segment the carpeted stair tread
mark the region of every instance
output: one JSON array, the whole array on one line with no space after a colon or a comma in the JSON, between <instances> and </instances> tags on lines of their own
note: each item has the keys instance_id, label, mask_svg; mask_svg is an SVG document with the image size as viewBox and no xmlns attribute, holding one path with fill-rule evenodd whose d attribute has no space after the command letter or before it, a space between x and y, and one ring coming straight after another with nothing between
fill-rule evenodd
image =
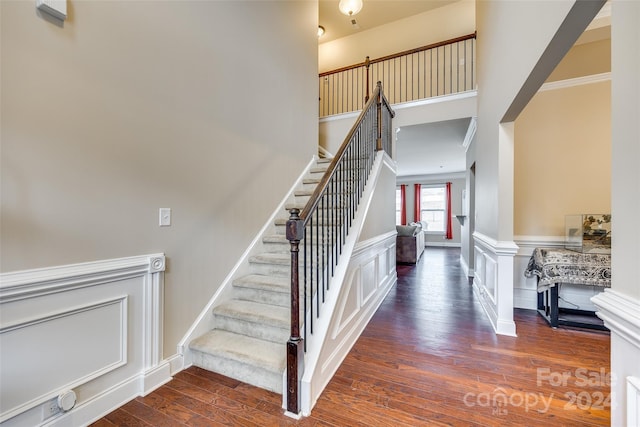
<instances>
[{"instance_id":1,"label":"carpeted stair tread","mask_svg":"<svg viewBox=\"0 0 640 427\"><path fill-rule=\"evenodd\" d=\"M297 197L302 197L311 196L315 190L316 189L306 189L302 188L304 189L299 189L294 191L294 196Z\"/></svg>"},{"instance_id":2,"label":"carpeted stair tread","mask_svg":"<svg viewBox=\"0 0 640 427\"><path fill-rule=\"evenodd\" d=\"M303 178L303 184L316 184L320 183L321 179L321 177L313 178L315 177L306 177L308 178Z\"/></svg>"},{"instance_id":3,"label":"carpeted stair tread","mask_svg":"<svg viewBox=\"0 0 640 427\"><path fill-rule=\"evenodd\" d=\"M289 242L284 234L273 234L269 235L265 235L263 238L263 243L284 243L289 244Z\"/></svg>"},{"instance_id":4,"label":"carpeted stair tread","mask_svg":"<svg viewBox=\"0 0 640 427\"><path fill-rule=\"evenodd\" d=\"M328 163L326 166L315 166L310 169L309 173L312 174L324 174L328 167Z\"/></svg>"},{"instance_id":5,"label":"carpeted stair tread","mask_svg":"<svg viewBox=\"0 0 640 427\"><path fill-rule=\"evenodd\" d=\"M291 265L291 255L286 253L261 253L250 258L250 262L260 264L265 264L284 265L288 266Z\"/></svg>"},{"instance_id":6,"label":"carpeted stair tread","mask_svg":"<svg viewBox=\"0 0 640 427\"><path fill-rule=\"evenodd\" d=\"M263 369L277 373L282 373L285 368L285 353L286 349L284 344L275 343L234 333L222 330L214 329L194 340L190 344L190 349L215 356L237 361L254 366L258 366Z\"/></svg>"},{"instance_id":7,"label":"carpeted stair tread","mask_svg":"<svg viewBox=\"0 0 640 427\"><path fill-rule=\"evenodd\" d=\"M260 324L267 324L286 329L290 327L290 316L288 308L248 301L240 300L231 300L214 308L215 314Z\"/></svg>"},{"instance_id":8,"label":"carpeted stair tread","mask_svg":"<svg viewBox=\"0 0 640 427\"><path fill-rule=\"evenodd\" d=\"M254 274L248 274L250 275L242 276L234 281L234 286L263 290L272 292L285 293L290 293L290 278L279 276L273 276Z\"/></svg>"}]
</instances>

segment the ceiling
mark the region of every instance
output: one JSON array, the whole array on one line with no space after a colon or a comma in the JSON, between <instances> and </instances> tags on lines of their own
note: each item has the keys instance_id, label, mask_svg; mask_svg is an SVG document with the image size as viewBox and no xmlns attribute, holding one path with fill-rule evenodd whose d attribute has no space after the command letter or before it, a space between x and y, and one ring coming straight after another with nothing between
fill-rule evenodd
<instances>
[{"instance_id":1,"label":"ceiling","mask_svg":"<svg viewBox=\"0 0 640 427\"><path fill-rule=\"evenodd\" d=\"M357 23L355 27L351 24L351 18L341 13L338 8L339 0L319 0L319 24L325 28L325 33L318 41L323 43L347 36L401 19L454 3L459 0L363 0L363 8L357 15L353 16Z\"/></svg>"},{"instance_id":2,"label":"ceiling","mask_svg":"<svg viewBox=\"0 0 640 427\"><path fill-rule=\"evenodd\" d=\"M466 150L462 145L472 118L464 118L433 123L401 127L396 135L396 144L397 177L443 174L448 175L465 171L466 167Z\"/></svg>"}]
</instances>

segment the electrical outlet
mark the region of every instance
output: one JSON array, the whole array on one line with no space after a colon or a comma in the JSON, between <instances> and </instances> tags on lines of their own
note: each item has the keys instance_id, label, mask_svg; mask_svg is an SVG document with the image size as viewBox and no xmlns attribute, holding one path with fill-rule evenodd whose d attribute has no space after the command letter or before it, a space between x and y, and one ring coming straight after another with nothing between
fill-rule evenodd
<instances>
[{"instance_id":1,"label":"electrical outlet","mask_svg":"<svg viewBox=\"0 0 640 427\"><path fill-rule=\"evenodd\" d=\"M57 398L55 398L51 400L44 403L42 407L43 409L42 419L45 420L61 412L61 410L59 406L58 405Z\"/></svg>"}]
</instances>

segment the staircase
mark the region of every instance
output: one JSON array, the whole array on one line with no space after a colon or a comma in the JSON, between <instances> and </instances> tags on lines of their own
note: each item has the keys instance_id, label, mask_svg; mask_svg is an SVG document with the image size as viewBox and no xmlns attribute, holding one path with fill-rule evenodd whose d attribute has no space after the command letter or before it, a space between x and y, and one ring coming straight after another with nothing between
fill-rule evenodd
<instances>
[{"instance_id":1,"label":"staircase","mask_svg":"<svg viewBox=\"0 0 640 427\"><path fill-rule=\"evenodd\" d=\"M294 198L287 203L281 215L277 217L270 232L262 237L264 252L249 258L249 273L234 280L230 299L213 309L214 329L192 341L189 345L195 366L227 376L252 385L282 394L286 354L286 343L290 334L290 300L291 266L290 244L285 235L285 228L289 215L288 209L295 207L302 208L309 199L330 163L330 159L319 159L302 181L302 186L294 191Z\"/></svg>"}]
</instances>

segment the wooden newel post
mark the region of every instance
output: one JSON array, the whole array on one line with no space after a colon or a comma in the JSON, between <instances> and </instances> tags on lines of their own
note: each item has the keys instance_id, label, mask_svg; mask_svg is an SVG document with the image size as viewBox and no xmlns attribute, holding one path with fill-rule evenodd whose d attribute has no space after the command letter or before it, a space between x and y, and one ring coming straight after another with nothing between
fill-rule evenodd
<instances>
[{"instance_id":1,"label":"wooden newel post","mask_svg":"<svg viewBox=\"0 0 640 427\"><path fill-rule=\"evenodd\" d=\"M304 351L303 340L300 336L300 322L299 315L300 311L299 280L299 243L304 237L304 222L299 218L300 209L291 209L290 216L286 226L286 238L290 241L291 247L291 326L290 337L287 343L287 412L294 414L300 414L301 409L300 390L301 379L304 369Z\"/></svg>"},{"instance_id":2,"label":"wooden newel post","mask_svg":"<svg viewBox=\"0 0 640 427\"><path fill-rule=\"evenodd\" d=\"M382 137L382 129L383 125L382 120L382 97L381 82L377 82L378 93L377 98L377 133L376 146L376 150L379 151L383 150Z\"/></svg>"},{"instance_id":3,"label":"wooden newel post","mask_svg":"<svg viewBox=\"0 0 640 427\"><path fill-rule=\"evenodd\" d=\"M364 102L366 103L369 99L369 75L370 59L368 55L365 60L366 74L366 94Z\"/></svg>"}]
</instances>

